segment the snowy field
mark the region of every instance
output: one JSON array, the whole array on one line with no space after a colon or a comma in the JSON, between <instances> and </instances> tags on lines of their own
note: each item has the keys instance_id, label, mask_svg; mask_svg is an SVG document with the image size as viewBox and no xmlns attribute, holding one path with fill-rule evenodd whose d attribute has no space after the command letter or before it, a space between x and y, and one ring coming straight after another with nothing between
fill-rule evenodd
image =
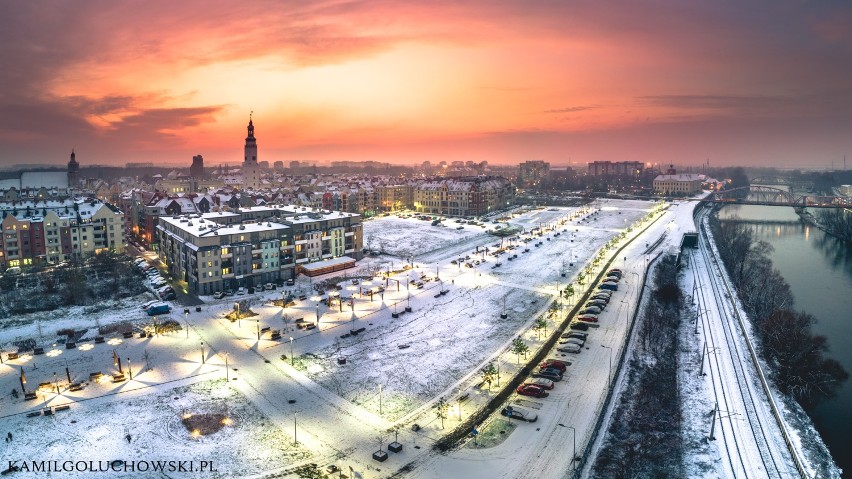
<instances>
[{"instance_id":1,"label":"snowy field","mask_svg":"<svg viewBox=\"0 0 852 479\"><path fill-rule=\"evenodd\" d=\"M6 444L3 456L6 460L75 461L149 460L154 461L210 461L217 472L206 470L202 477L243 477L289 466L309 456L305 449L281 438L283 432L272 424L241 394L223 380L219 379L128 398L89 401L76 404L68 411L58 411L55 415L34 417L18 416L3 419L4 432L13 432L13 441ZM183 419L205 414L218 415L221 429L206 436L195 433L183 425ZM111 477L200 477L198 473L141 474L128 472ZM94 473L84 472L76 474L63 472L60 477L89 477Z\"/></svg>"},{"instance_id":2,"label":"snowy field","mask_svg":"<svg viewBox=\"0 0 852 479\"><path fill-rule=\"evenodd\" d=\"M39 324L48 355L26 356L0 367L0 389L19 388L19 366L25 366L29 389L51 379L56 371L62 384L66 358L75 381L94 371L114 372L112 349L121 357L133 360L134 383L92 384L79 393L64 392L61 398L45 393L49 405L73 401L72 412L95 403L133 410L139 421L166 424L183 399L190 403L201 393L191 389L223 376L225 352L241 378L225 403L243 401L257 410L241 413L247 431L253 417L267 417L267 427L280 428L281 448L292 438L292 412L306 418L305 435L318 464L331 457L347 457L356 463L371 464L369 453L377 447L358 442L392 426L427 423L425 438L437 438L442 432L429 405L440 396L452 399L480 382L479 367L496 359L503 374L514 374L516 357L506 351L512 339L519 336L534 350L540 344L530 326L556 297L556 285L566 286L608 240L652 210L653 202L608 200L541 236L528 234L505 240L484 233L485 228L469 225L458 231L450 219L446 228L431 226L431 222L387 216L365 222L365 235L386 238L385 254L359 262L360 273L375 265L401 267L404 259L414 256L415 269L382 279L378 277L355 284L346 280L339 295L354 302L328 307L315 292L285 309L270 304L272 299L281 297L282 290L216 300L206 297L202 312L188 314L189 339L185 330L152 339L107 337L107 345L85 340L77 349L66 351L55 339L60 328L89 329L83 339L92 338L96 327L128 319L142 326L150 321L139 308L145 297L94 312L70 308L26 320L0 331L0 342L7 352L14 349L13 341L39 337ZM599 347L587 354L590 372L573 371L568 391L592 402L600 391L600 366L609 353ZM530 230L542 226L553 228L582 209L575 208L542 208L509 219L509 224ZM280 460L252 470L266 456L249 456L246 475L279 468L301 459L303 452L277 449L240 437L254 448L279 452ZM222 318L236 300L253 298L256 316L233 324ZM0 399L5 414L25 413L38 405L4 395ZM259 328L281 329L284 340L256 339ZM485 401L486 396L477 391L469 403L458 407L466 415ZM319 278L300 277L292 290L307 292ZM163 426L138 427L143 437L155 430L177 442ZM499 256L484 254L484 248L502 245L514 248ZM428 449L405 451L395 461L411 461ZM319 325L313 329L295 328L294 319ZM3 417L17 424L47 418ZM421 289L409 281L434 278L437 272L442 281L425 281ZM380 285L388 289L370 299L367 291ZM466 255L472 267L450 263ZM220 451L210 453L225 462L235 460ZM100 418L114 432L119 421ZM405 464L390 462L382 467L388 472ZM183 326L185 319L178 309L171 316ZM359 335L344 337L352 328L365 328ZM147 401L152 411L127 401ZM118 444L124 441L123 425L116 434ZM413 311L392 319L409 304ZM154 369L136 372L148 361ZM288 406L286 399L299 399L297 406ZM46 448L30 442L35 453ZM500 319L505 299L507 319ZM517 445L516 431L507 443ZM501 447L493 447L494 454L506 453ZM216 401L199 408L215 409ZM353 276L356 269L336 274ZM195 451L191 457L207 459ZM606 324L599 334L608 334ZM608 314L619 315L620 307Z\"/></svg>"},{"instance_id":3,"label":"snowy field","mask_svg":"<svg viewBox=\"0 0 852 479\"><path fill-rule=\"evenodd\" d=\"M431 221L420 220L413 216L405 218L395 215L370 219L363 223L365 248L378 251L401 258L424 255L429 252L459 243L468 243L485 237L486 227L458 223L452 219L447 219L443 221L444 226L431 226ZM486 224L489 229L494 224Z\"/></svg>"},{"instance_id":4,"label":"snowy field","mask_svg":"<svg viewBox=\"0 0 852 479\"><path fill-rule=\"evenodd\" d=\"M491 353L516 334L517 330L545 304L544 295L493 284L472 289L453 288L446 296L414 301L415 311L390 320L382 328L371 328L366 332L312 351L317 357L303 361L309 377L335 393L375 413L379 413L378 388L381 383L383 390L383 418L396 420L445 390L457 380L480 365ZM499 318L504 297L507 304L507 319ZM347 363L341 367L336 364L337 357L346 357ZM437 287L428 292L437 292Z\"/></svg>"}]
</instances>

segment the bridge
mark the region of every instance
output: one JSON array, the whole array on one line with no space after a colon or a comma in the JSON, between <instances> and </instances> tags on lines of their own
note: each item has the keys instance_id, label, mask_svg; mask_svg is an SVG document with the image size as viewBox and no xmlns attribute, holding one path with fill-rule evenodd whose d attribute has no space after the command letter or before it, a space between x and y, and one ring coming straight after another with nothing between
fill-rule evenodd
<instances>
[{"instance_id":1,"label":"bridge","mask_svg":"<svg viewBox=\"0 0 852 479\"><path fill-rule=\"evenodd\" d=\"M771 206L781 206L805 208L852 208L852 197L834 196L814 196L800 195L780 189L767 186L749 186L714 192L700 201L707 203L740 204Z\"/></svg>"}]
</instances>

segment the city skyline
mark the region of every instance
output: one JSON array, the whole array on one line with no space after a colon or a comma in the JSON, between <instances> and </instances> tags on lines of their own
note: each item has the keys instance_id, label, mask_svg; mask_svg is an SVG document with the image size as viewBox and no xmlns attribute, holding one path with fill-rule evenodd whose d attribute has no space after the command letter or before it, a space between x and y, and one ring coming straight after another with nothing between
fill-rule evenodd
<instances>
[{"instance_id":1,"label":"city skyline","mask_svg":"<svg viewBox=\"0 0 852 479\"><path fill-rule=\"evenodd\" d=\"M688 5L663 0L644 5L546 2L535 5L506 1L406 5L394 2L311 2L296 7L272 2L232 5L184 3L19 5L1 20L0 72L0 166L25 163L64 164L73 146L83 164L122 164L139 161L188 165L195 154L202 154L209 165L241 162L245 123L253 110L261 161L379 161L402 164L461 160L505 164L541 159L557 166L615 159L696 166L709 158L712 166L739 165L816 168L840 167L851 145L852 104L849 85L852 15L848 6L781 2L771 10L732 4Z\"/></svg>"}]
</instances>

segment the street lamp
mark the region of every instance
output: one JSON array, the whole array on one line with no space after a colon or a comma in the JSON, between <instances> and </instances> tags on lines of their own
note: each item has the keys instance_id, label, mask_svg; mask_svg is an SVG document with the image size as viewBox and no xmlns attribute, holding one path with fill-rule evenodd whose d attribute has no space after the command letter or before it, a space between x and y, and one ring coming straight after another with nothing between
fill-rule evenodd
<instances>
[{"instance_id":1,"label":"street lamp","mask_svg":"<svg viewBox=\"0 0 852 479\"><path fill-rule=\"evenodd\" d=\"M320 319L319 314L319 301L316 306L316 323L318 329L319 327L319 323Z\"/></svg>"},{"instance_id":2,"label":"street lamp","mask_svg":"<svg viewBox=\"0 0 852 479\"><path fill-rule=\"evenodd\" d=\"M53 375L54 379L54 383L56 390L56 394L60 396L60 392L57 379L57 375L54 371Z\"/></svg>"},{"instance_id":3,"label":"street lamp","mask_svg":"<svg viewBox=\"0 0 852 479\"><path fill-rule=\"evenodd\" d=\"M260 332L259 319L256 320L257 337L258 343L260 340Z\"/></svg>"},{"instance_id":4,"label":"street lamp","mask_svg":"<svg viewBox=\"0 0 852 479\"><path fill-rule=\"evenodd\" d=\"M129 378L132 382L133 378L132 371L132 367L131 362L129 356L127 359L128 368Z\"/></svg>"},{"instance_id":5,"label":"street lamp","mask_svg":"<svg viewBox=\"0 0 852 479\"><path fill-rule=\"evenodd\" d=\"M380 384L378 385L379 397L379 411L380 417L382 414L382 385Z\"/></svg>"},{"instance_id":6,"label":"street lamp","mask_svg":"<svg viewBox=\"0 0 852 479\"><path fill-rule=\"evenodd\" d=\"M612 389L611 388L612 378L612 356L613 352L611 347L605 345L601 345L602 347L607 349L610 351L609 362L608 388Z\"/></svg>"},{"instance_id":7,"label":"street lamp","mask_svg":"<svg viewBox=\"0 0 852 479\"><path fill-rule=\"evenodd\" d=\"M297 414L298 413L294 412L294 444L298 444L297 435Z\"/></svg>"},{"instance_id":8,"label":"street lamp","mask_svg":"<svg viewBox=\"0 0 852 479\"><path fill-rule=\"evenodd\" d=\"M187 340L189 337L188 318L188 310L185 310L184 314L185 316L185 320L186 336Z\"/></svg>"},{"instance_id":9,"label":"street lamp","mask_svg":"<svg viewBox=\"0 0 852 479\"><path fill-rule=\"evenodd\" d=\"M205 362L204 345L203 340L201 343L201 356L202 364L206 364Z\"/></svg>"},{"instance_id":10,"label":"street lamp","mask_svg":"<svg viewBox=\"0 0 852 479\"><path fill-rule=\"evenodd\" d=\"M226 377L226 381L229 381L229 369L228 360L229 356L228 352L225 352L225 361Z\"/></svg>"},{"instance_id":11,"label":"street lamp","mask_svg":"<svg viewBox=\"0 0 852 479\"><path fill-rule=\"evenodd\" d=\"M290 339L291 365L292 367L293 365L294 358L293 353L293 342L294 338L292 336L288 339Z\"/></svg>"}]
</instances>

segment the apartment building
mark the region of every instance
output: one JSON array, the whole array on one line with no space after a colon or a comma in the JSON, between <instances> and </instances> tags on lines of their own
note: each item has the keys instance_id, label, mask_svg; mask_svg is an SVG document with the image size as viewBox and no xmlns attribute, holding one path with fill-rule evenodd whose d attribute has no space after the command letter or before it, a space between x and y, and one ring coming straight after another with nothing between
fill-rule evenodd
<instances>
[{"instance_id":1,"label":"apartment building","mask_svg":"<svg viewBox=\"0 0 852 479\"><path fill-rule=\"evenodd\" d=\"M57 263L74 259L81 259L106 251L120 253L124 251L124 214L112 205L92 199L84 200L50 200L0 203L0 213L3 217L2 224L3 233L0 242L0 267L26 266L43 262Z\"/></svg>"},{"instance_id":2,"label":"apartment building","mask_svg":"<svg viewBox=\"0 0 852 479\"><path fill-rule=\"evenodd\" d=\"M363 244L360 215L333 211L314 211L295 206L258 206L231 211L161 217L157 226L159 247L158 254L174 276L186 281L190 290L198 294L210 294L222 290L256 286L266 283L295 278L303 265L322 266L325 262L341 258L352 258L352 264L363 257Z\"/></svg>"}]
</instances>

